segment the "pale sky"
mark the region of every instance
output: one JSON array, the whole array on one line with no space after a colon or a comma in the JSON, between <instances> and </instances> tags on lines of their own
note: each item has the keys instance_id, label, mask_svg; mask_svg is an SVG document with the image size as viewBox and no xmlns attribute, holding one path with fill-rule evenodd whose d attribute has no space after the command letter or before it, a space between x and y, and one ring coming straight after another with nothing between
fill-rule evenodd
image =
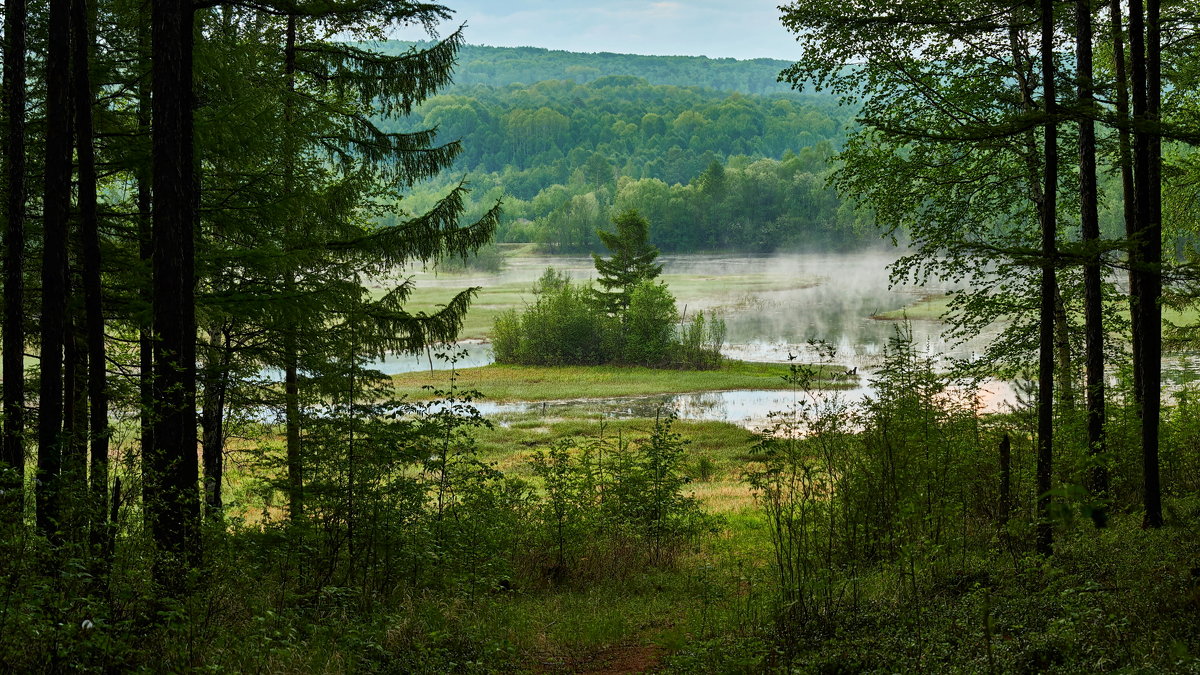
<instances>
[{"instance_id":1,"label":"pale sky","mask_svg":"<svg viewBox=\"0 0 1200 675\"><path fill-rule=\"evenodd\" d=\"M794 60L799 52L791 36L779 22L778 0L441 0L443 4L455 11L455 19L440 30L443 35L465 21L467 43L497 46L528 46L584 52L611 52L662 55L696 55L745 59L761 57ZM425 39L421 30L410 29L396 32L392 37L400 39Z\"/></svg>"}]
</instances>

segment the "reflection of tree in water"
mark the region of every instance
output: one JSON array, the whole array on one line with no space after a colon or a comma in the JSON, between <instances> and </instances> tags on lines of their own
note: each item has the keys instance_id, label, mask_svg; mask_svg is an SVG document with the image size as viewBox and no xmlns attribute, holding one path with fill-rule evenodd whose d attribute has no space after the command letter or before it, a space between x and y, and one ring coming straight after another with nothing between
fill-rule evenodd
<instances>
[{"instance_id":1,"label":"reflection of tree in water","mask_svg":"<svg viewBox=\"0 0 1200 675\"><path fill-rule=\"evenodd\" d=\"M726 397L722 395L733 392L702 392L700 393L682 395L674 397L673 408L682 419L727 419L727 407Z\"/></svg>"}]
</instances>

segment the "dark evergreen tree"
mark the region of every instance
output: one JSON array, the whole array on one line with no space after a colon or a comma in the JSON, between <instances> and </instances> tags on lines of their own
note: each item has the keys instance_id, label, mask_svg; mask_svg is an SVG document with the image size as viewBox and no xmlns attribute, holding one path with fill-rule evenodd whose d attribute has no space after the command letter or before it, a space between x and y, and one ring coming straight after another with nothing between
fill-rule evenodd
<instances>
[{"instance_id":1,"label":"dark evergreen tree","mask_svg":"<svg viewBox=\"0 0 1200 675\"><path fill-rule=\"evenodd\" d=\"M659 250L648 242L650 223L635 210L627 210L616 216L612 221L616 226L616 232L600 230L596 233L612 255L607 259L593 253L594 263L598 274L597 283L601 288L594 291L598 305L610 315L620 317L628 310L633 289L642 282L653 280L662 272L662 265L654 263L659 254Z\"/></svg>"},{"instance_id":2,"label":"dark evergreen tree","mask_svg":"<svg viewBox=\"0 0 1200 675\"><path fill-rule=\"evenodd\" d=\"M1095 119L1097 115L1093 63L1093 35L1094 29L1092 3L1087 0L1075 0L1076 30L1075 40L1077 91L1080 108L1079 129L1079 188L1081 232L1086 258L1084 273L1084 301L1086 344L1085 367L1088 447L1094 463L1089 472L1089 487L1095 499L1103 501L1107 492L1107 471L1104 465L1105 445L1104 431L1105 417L1104 332L1103 313L1103 266L1098 211ZM1106 524L1106 510L1101 503L1092 509L1092 520L1098 528Z\"/></svg>"},{"instance_id":3,"label":"dark evergreen tree","mask_svg":"<svg viewBox=\"0 0 1200 675\"><path fill-rule=\"evenodd\" d=\"M61 476L64 427L64 344L67 329L68 263L68 224L71 196L71 142L72 138L70 76L70 0L52 0L49 4L48 49L46 64L46 135L43 183L43 245L41 279L41 350L38 419L37 523L39 530L55 540L61 535Z\"/></svg>"},{"instance_id":4,"label":"dark evergreen tree","mask_svg":"<svg viewBox=\"0 0 1200 675\"><path fill-rule=\"evenodd\" d=\"M1055 50L1055 21L1053 0L1041 0L1039 14L1041 45L1040 49L1043 105L1046 120L1043 138L1042 196L1038 215L1041 229L1041 265L1037 418L1037 444L1036 485L1038 512L1036 540L1037 550L1045 556L1053 553L1053 532L1050 512L1053 465L1055 346L1055 323L1056 303L1059 296L1056 268L1058 255L1057 246L1058 155ZM1063 377L1070 377L1070 372L1064 372Z\"/></svg>"},{"instance_id":5,"label":"dark evergreen tree","mask_svg":"<svg viewBox=\"0 0 1200 675\"><path fill-rule=\"evenodd\" d=\"M7 0L4 9L3 115L5 124L4 159L4 214L6 221L4 240L4 282L3 353L3 436L0 448L0 490L6 495L0 506L0 518L20 521L23 514L23 491L25 460L25 445L23 441L25 395L24 380L25 324L24 263L25 247L26 171L25 111L26 105L26 0Z\"/></svg>"},{"instance_id":6,"label":"dark evergreen tree","mask_svg":"<svg viewBox=\"0 0 1200 675\"><path fill-rule=\"evenodd\" d=\"M90 465L88 518L95 544L99 545L106 530L108 481L109 415L105 326L102 303L101 250L98 218L96 158L93 119L94 97L91 75L95 26L95 6L87 0L72 0L72 70L75 104L75 130L78 171L77 195L82 287L84 298L84 332L87 367L86 375Z\"/></svg>"},{"instance_id":7,"label":"dark evergreen tree","mask_svg":"<svg viewBox=\"0 0 1200 675\"><path fill-rule=\"evenodd\" d=\"M154 353L152 418L154 427L152 446L143 449L144 506L157 549L154 567L155 582L172 593L182 591L190 569L199 561L199 508L196 421L195 214L197 195L193 138L193 66L194 8L188 0L162 0L152 4L151 21L152 101L152 207L153 319Z\"/></svg>"},{"instance_id":8,"label":"dark evergreen tree","mask_svg":"<svg viewBox=\"0 0 1200 675\"><path fill-rule=\"evenodd\" d=\"M1129 3L1131 58L1133 77L1134 164L1137 226L1133 242L1132 269L1139 278L1132 319L1141 329L1140 341L1135 358L1141 363L1143 392L1141 433L1143 469L1144 526L1157 529L1163 525L1159 452L1161 413L1162 310L1160 305L1163 287L1162 222L1162 141L1160 124L1162 91L1161 36L1162 30L1159 0L1135 0Z\"/></svg>"},{"instance_id":9,"label":"dark evergreen tree","mask_svg":"<svg viewBox=\"0 0 1200 675\"><path fill-rule=\"evenodd\" d=\"M282 403L286 441L282 483L293 517L302 516L305 490L303 407L314 403L312 381L323 376L328 360L345 354L341 326L350 312L376 322L374 331L358 330L356 351L364 357L415 349L454 339L474 290L464 291L439 311L428 315L403 311L412 286L404 282L367 301L366 280L392 274L399 265L465 255L490 239L499 213L496 202L472 219L462 217L466 186L454 185L429 208L410 212L398 206L398 195L447 167L460 150L457 141L438 146L430 129L401 134L385 131L379 125L394 115L403 115L447 81L462 34L456 32L427 49L388 56L327 38L336 31L369 32L380 24L433 23L447 15L440 5L367 4L282 6L279 19L251 21L257 10L227 10L207 21L204 72L231 81L215 91L200 119L213 150L200 146L206 169L200 257L204 294L200 374L206 403L202 420L207 504L219 512L224 402L249 387L237 378L266 366L285 372ZM243 126L230 125L229 114L245 121ZM225 150L240 145L239 155ZM246 175L257 177L248 188Z\"/></svg>"}]
</instances>

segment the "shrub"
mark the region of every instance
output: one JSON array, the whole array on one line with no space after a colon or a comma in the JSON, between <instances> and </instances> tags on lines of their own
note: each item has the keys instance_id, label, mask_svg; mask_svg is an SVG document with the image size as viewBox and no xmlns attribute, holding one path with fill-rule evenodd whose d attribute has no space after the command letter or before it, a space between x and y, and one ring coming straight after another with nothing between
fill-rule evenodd
<instances>
[{"instance_id":1,"label":"shrub","mask_svg":"<svg viewBox=\"0 0 1200 675\"><path fill-rule=\"evenodd\" d=\"M599 575L614 576L649 565L668 566L691 540L711 529L710 519L704 515L696 498L683 492L690 479L683 472L686 442L672 430L673 417L657 418L648 438L631 445L622 439L564 439L533 455L532 470L543 482L543 496L535 509L540 535L530 553L542 574L555 584ZM603 567L590 566L593 561L603 561Z\"/></svg>"},{"instance_id":2,"label":"shrub","mask_svg":"<svg viewBox=\"0 0 1200 675\"><path fill-rule=\"evenodd\" d=\"M707 319L702 312L697 312L690 322L680 326L676 358L676 362L682 366L697 369L715 368L720 365L722 358L720 350L724 343L726 335L726 327L723 319L711 314Z\"/></svg>"},{"instance_id":3,"label":"shrub","mask_svg":"<svg viewBox=\"0 0 1200 675\"><path fill-rule=\"evenodd\" d=\"M492 334L493 348L497 363L531 365L591 365L615 362L656 367L714 368L721 363L720 350L725 338L725 323L720 318L698 314L687 326L676 328L679 318L674 299L665 284L645 280L633 288L628 309L618 316L606 315L590 285L574 283L549 267L532 289L537 299L522 311L508 310L496 318Z\"/></svg>"},{"instance_id":4,"label":"shrub","mask_svg":"<svg viewBox=\"0 0 1200 675\"><path fill-rule=\"evenodd\" d=\"M644 281L635 286L630 296L630 304L624 318L623 333L624 341L623 360L630 363L645 365L664 365L669 361L675 340L674 327L678 320L678 313L675 306L675 299L664 284Z\"/></svg>"},{"instance_id":5,"label":"shrub","mask_svg":"<svg viewBox=\"0 0 1200 675\"><path fill-rule=\"evenodd\" d=\"M598 364L609 360L604 347L612 342L606 334L613 329L611 319L596 311L590 302L591 290L588 285L577 285L549 268L533 289L536 296L535 302L519 314L512 310L501 315L497 320L493 330L493 344L497 362L530 365L585 365Z\"/></svg>"}]
</instances>

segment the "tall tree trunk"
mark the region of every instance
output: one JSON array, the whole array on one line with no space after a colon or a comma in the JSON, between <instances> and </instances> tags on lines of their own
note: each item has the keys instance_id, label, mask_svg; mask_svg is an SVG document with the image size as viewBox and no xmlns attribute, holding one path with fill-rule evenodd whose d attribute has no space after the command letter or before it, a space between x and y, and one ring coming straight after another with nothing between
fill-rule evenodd
<instances>
[{"instance_id":1,"label":"tall tree trunk","mask_svg":"<svg viewBox=\"0 0 1200 675\"><path fill-rule=\"evenodd\" d=\"M1 518L19 522L23 519L25 454L23 435L25 410L24 367L25 336L23 259L25 246L26 168L25 129L26 79L26 0L5 0L3 101L6 126L5 151L5 213L6 217L4 269L3 367L3 440L0 446L0 491L7 496L0 506Z\"/></svg>"},{"instance_id":2,"label":"tall tree trunk","mask_svg":"<svg viewBox=\"0 0 1200 675\"><path fill-rule=\"evenodd\" d=\"M181 592L187 569L194 567L199 559L199 513L196 408L194 225L195 191L192 109L193 6L188 0L156 0L152 7L152 60L153 260L154 395L154 441L146 459L151 499L146 506L158 549L154 569L156 582L170 591Z\"/></svg>"},{"instance_id":3,"label":"tall tree trunk","mask_svg":"<svg viewBox=\"0 0 1200 675\"><path fill-rule=\"evenodd\" d=\"M1157 528L1162 522L1158 459L1158 431L1160 399L1161 322L1158 298L1161 281L1158 268L1161 263L1161 227L1155 222L1158 191L1155 163L1156 140L1150 126L1157 116L1158 84L1158 3L1152 0L1144 6L1140 0L1129 0L1129 26L1131 61L1133 141L1135 200L1135 225L1130 260L1136 283L1133 289L1133 322L1141 333L1134 357L1142 372L1141 432L1143 469L1144 526Z\"/></svg>"},{"instance_id":4,"label":"tall tree trunk","mask_svg":"<svg viewBox=\"0 0 1200 675\"><path fill-rule=\"evenodd\" d=\"M222 486L223 476L224 413L229 379L229 370L232 350L228 325L219 325L212 328L204 366L203 401L201 419L206 516L219 521L223 510Z\"/></svg>"},{"instance_id":5,"label":"tall tree trunk","mask_svg":"<svg viewBox=\"0 0 1200 675\"><path fill-rule=\"evenodd\" d=\"M1121 0L1110 0L1110 28L1113 48L1118 147L1118 159L1122 185L1123 205L1123 214L1131 261L1137 256L1132 250L1135 245L1137 229L1137 218L1136 209L1137 199L1134 181L1134 169L1131 145L1129 89L1124 40ZM1138 276L1131 265L1128 273L1131 326L1131 339L1133 355L1133 389L1135 404L1140 414L1144 393L1142 365L1138 357L1141 351L1141 327L1136 318L1137 310L1136 303L1140 294Z\"/></svg>"},{"instance_id":6,"label":"tall tree trunk","mask_svg":"<svg viewBox=\"0 0 1200 675\"><path fill-rule=\"evenodd\" d=\"M1070 337L1070 327L1068 322L1067 311L1060 289L1056 286L1055 309L1055 347L1059 373L1059 397L1063 411L1074 411L1076 398L1074 386L1074 366L1072 356Z\"/></svg>"},{"instance_id":7,"label":"tall tree trunk","mask_svg":"<svg viewBox=\"0 0 1200 675\"><path fill-rule=\"evenodd\" d=\"M75 294L79 278L74 274L68 274L71 293L68 297L68 313L64 346L64 365L63 382L64 392L62 460L60 488L60 498L62 502L61 530L75 543L84 540L88 513L87 495L87 351L81 331L80 307Z\"/></svg>"},{"instance_id":8,"label":"tall tree trunk","mask_svg":"<svg viewBox=\"0 0 1200 675\"><path fill-rule=\"evenodd\" d=\"M1095 113L1093 71L1093 34L1092 3L1088 0L1076 0L1076 60L1077 88L1080 107L1079 136L1079 184L1081 232L1086 258L1084 271L1085 369L1088 450L1092 464L1088 474L1088 486L1096 503L1091 514L1095 527L1105 527L1108 515L1103 504L1107 494L1108 476L1104 462L1105 442L1104 432L1105 416L1104 343L1101 251L1097 196Z\"/></svg>"},{"instance_id":9,"label":"tall tree trunk","mask_svg":"<svg viewBox=\"0 0 1200 675\"><path fill-rule=\"evenodd\" d=\"M101 288L101 259L97 207L97 188L92 107L94 96L91 85L90 66L93 38L94 12L89 11L87 0L73 0L73 33L76 141L78 162L78 201L82 264L82 281L85 310L85 331L87 348L90 449L90 522L93 546L100 546L106 529L108 486L108 445L109 441L106 366Z\"/></svg>"},{"instance_id":10,"label":"tall tree trunk","mask_svg":"<svg viewBox=\"0 0 1200 675\"><path fill-rule=\"evenodd\" d=\"M1045 113L1047 117L1044 134L1043 198L1040 211L1042 244L1039 367L1039 380L1037 410L1038 444L1036 471L1038 517L1036 544L1039 553L1050 556L1053 546L1053 531L1050 516L1053 440L1055 304L1057 294L1056 265L1056 235L1058 167L1055 76L1053 0L1040 0L1041 39L1041 69Z\"/></svg>"},{"instance_id":11,"label":"tall tree trunk","mask_svg":"<svg viewBox=\"0 0 1200 675\"><path fill-rule=\"evenodd\" d=\"M140 447L144 456L153 446L153 389L154 345L152 320L147 312L139 328L139 431ZM145 271L151 269L153 256L151 212L152 206L151 192L152 182L150 164L142 162L135 169L139 257ZM150 43L148 6L139 13L138 39L141 71L146 74L139 78L137 120L139 137L149 141L151 133L151 100L149 68ZM150 502L145 492L148 483L143 479L143 502ZM145 280L149 288L151 281L149 274ZM147 518L147 528L151 524Z\"/></svg>"},{"instance_id":12,"label":"tall tree trunk","mask_svg":"<svg viewBox=\"0 0 1200 675\"><path fill-rule=\"evenodd\" d=\"M285 334L283 340L285 375L286 458L287 462L289 494L289 515L294 520L301 518L304 510L303 489L303 463L301 446L298 373L297 325L295 317L290 315L285 318ZM297 18L293 15L288 17L285 51L285 71L288 89L284 104L284 115L286 126L290 129L294 115ZM285 142L284 191L285 203L291 204L296 156L294 146L289 137ZM290 303L295 291L295 272L288 271L286 285ZM287 219L288 235L292 219L290 215Z\"/></svg>"},{"instance_id":13,"label":"tall tree trunk","mask_svg":"<svg viewBox=\"0 0 1200 675\"><path fill-rule=\"evenodd\" d=\"M37 527L53 541L59 541L61 511L60 486L62 455L64 394L63 379L63 358L67 305L67 237L71 182L70 63L70 0L50 0L46 70L46 125L43 206L42 304L38 436L38 479L36 483Z\"/></svg>"},{"instance_id":14,"label":"tall tree trunk","mask_svg":"<svg viewBox=\"0 0 1200 675\"><path fill-rule=\"evenodd\" d=\"M1161 138L1159 127L1161 100L1161 33L1159 0L1146 0L1146 129L1144 137L1146 159L1144 220L1138 240L1141 250L1141 263L1143 267L1142 336L1142 355L1144 391L1142 431L1145 515L1144 526L1158 529L1163 524L1159 462L1159 433L1161 406L1161 379L1162 325L1160 299L1162 290L1161 173Z\"/></svg>"}]
</instances>

